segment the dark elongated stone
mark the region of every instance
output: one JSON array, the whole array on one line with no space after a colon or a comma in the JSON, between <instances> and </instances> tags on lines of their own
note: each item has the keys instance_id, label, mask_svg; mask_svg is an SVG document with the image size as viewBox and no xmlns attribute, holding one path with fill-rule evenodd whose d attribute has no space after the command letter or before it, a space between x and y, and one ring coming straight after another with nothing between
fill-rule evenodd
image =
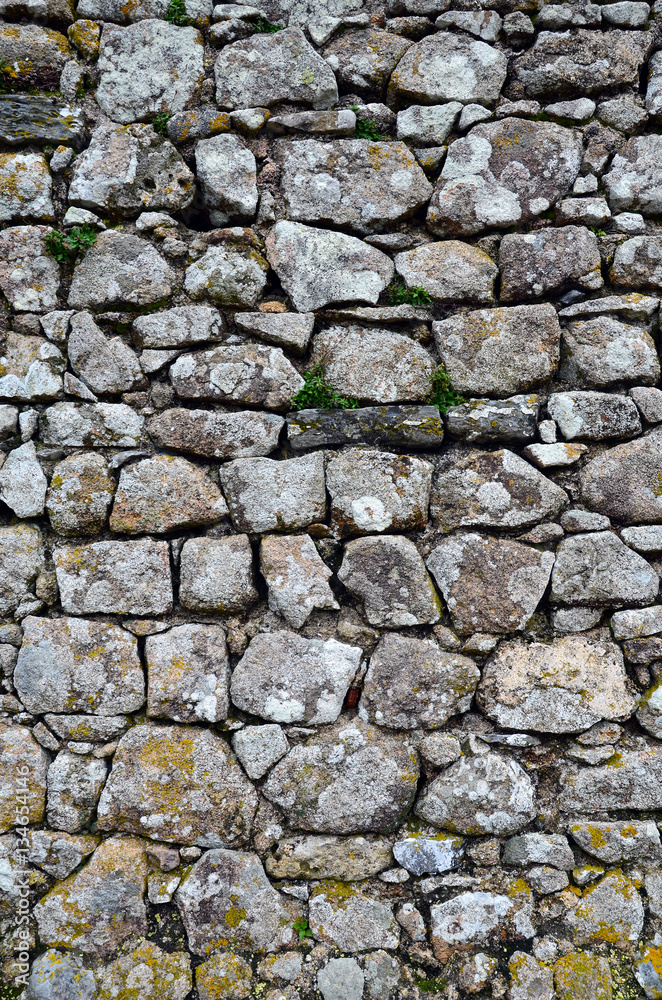
<instances>
[{"instance_id":1,"label":"dark elongated stone","mask_svg":"<svg viewBox=\"0 0 662 1000\"><path fill-rule=\"evenodd\" d=\"M443 439L443 421L437 407L430 405L394 405L346 410L307 409L287 414L288 437L293 450L301 450L322 445L327 446L351 443L382 444L418 449L432 449L438 447Z\"/></svg>"},{"instance_id":2,"label":"dark elongated stone","mask_svg":"<svg viewBox=\"0 0 662 1000\"><path fill-rule=\"evenodd\" d=\"M0 139L11 146L17 146L29 143L64 143L80 147L85 137L85 131L82 120L72 109L55 99L44 96L21 94L0 95Z\"/></svg>"}]
</instances>

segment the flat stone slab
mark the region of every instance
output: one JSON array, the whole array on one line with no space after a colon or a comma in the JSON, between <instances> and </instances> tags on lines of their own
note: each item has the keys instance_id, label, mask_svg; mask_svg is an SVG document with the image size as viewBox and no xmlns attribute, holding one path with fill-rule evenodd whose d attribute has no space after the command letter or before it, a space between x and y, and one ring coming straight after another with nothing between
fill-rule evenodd
<instances>
[{"instance_id":1,"label":"flat stone slab","mask_svg":"<svg viewBox=\"0 0 662 1000\"><path fill-rule=\"evenodd\" d=\"M444 432L443 420L437 407L429 405L394 405L359 408L351 410L334 410L304 409L286 416L288 440L293 450L298 451L314 447L361 443L398 448L419 449L437 448L442 443Z\"/></svg>"},{"instance_id":2,"label":"flat stone slab","mask_svg":"<svg viewBox=\"0 0 662 1000\"><path fill-rule=\"evenodd\" d=\"M17 94L1 94L0 99L0 140L11 146L25 145L29 143L44 144L65 144L79 148L85 140L84 123L74 107L64 104L56 99L39 95Z\"/></svg>"}]
</instances>

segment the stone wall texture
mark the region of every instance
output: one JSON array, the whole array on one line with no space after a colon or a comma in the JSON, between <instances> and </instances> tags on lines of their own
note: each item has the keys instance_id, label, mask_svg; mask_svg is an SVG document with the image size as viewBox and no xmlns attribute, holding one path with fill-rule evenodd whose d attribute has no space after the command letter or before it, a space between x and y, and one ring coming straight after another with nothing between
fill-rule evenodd
<instances>
[{"instance_id":1,"label":"stone wall texture","mask_svg":"<svg viewBox=\"0 0 662 1000\"><path fill-rule=\"evenodd\" d=\"M1 0L0 54L0 1000L425 1000L629 1000L662 998L662 403L658 323L662 282L662 1L404 0L256 0L256 6L203 0Z\"/></svg>"}]
</instances>

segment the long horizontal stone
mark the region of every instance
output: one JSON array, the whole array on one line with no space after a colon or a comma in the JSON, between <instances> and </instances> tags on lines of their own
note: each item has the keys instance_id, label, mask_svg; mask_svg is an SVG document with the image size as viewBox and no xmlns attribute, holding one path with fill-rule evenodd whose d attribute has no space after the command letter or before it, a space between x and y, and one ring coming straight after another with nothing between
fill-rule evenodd
<instances>
[{"instance_id":1,"label":"long horizontal stone","mask_svg":"<svg viewBox=\"0 0 662 1000\"><path fill-rule=\"evenodd\" d=\"M307 409L288 414L286 419L289 442L293 450L303 450L313 447L357 443L394 446L426 450L438 447L443 439L443 421L437 407L430 405L379 406L349 410L335 410Z\"/></svg>"},{"instance_id":2,"label":"long horizontal stone","mask_svg":"<svg viewBox=\"0 0 662 1000\"><path fill-rule=\"evenodd\" d=\"M0 140L11 146L18 146L30 143L62 143L80 148L85 138L85 129L81 116L73 107L65 105L56 99L40 95L14 94L0 95Z\"/></svg>"}]
</instances>

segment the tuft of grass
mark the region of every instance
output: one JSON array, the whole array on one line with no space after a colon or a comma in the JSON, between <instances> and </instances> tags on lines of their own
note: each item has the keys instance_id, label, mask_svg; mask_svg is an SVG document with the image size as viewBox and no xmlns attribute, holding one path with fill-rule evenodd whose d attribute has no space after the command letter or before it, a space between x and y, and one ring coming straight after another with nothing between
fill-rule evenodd
<instances>
[{"instance_id":1,"label":"tuft of grass","mask_svg":"<svg viewBox=\"0 0 662 1000\"><path fill-rule=\"evenodd\" d=\"M167 135L167 128L171 115L164 111L156 114L152 120L152 126L157 133L164 136Z\"/></svg>"},{"instance_id":2,"label":"tuft of grass","mask_svg":"<svg viewBox=\"0 0 662 1000\"><path fill-rule=\"evenodd\" d=\"M410 304L414 306L424 306L432 303L432 297L423 287L419 286L407 287L402 281L396 280L391 283L387 290L387 300L389 305Z\"/></svg>"},{"instance_id":3,"label":"tuft of grass","mask_svg":"<svg viewBox=\"0 0 662 1000\"><path fill-rule=\"evenodd\" d=\"M307 919L302 917L296 920L293 924L293 929L298 933L299 939L301 942L313 936Z\"/></svg>"},{"instance_id":4,"label":"tuft of grass","mask_svg":"<svg viewBox=\"0 0 662 1000\"><path fill-rule=\"evenodd\" d=\"M95 243L97 238L97 231L87 223L80 227L74 227L66 234L55 230L47 234L44 238L44 242L49 253L60 263L68 263L73 261L79 253L83 253Z\"/></svg>"},{"instance_id":5,"label":"tuft of grass","mask_svg":"<svg viewBox=\"0 0 662 1000\"><path fill-rule=\"evenodd\" d=\"M430 381L431 390L428 398L428 402L436 406L442 414L446 413L449 407L464 403L465 399L453 389L450 378L442 362L431 376Z\"/></svg>"},{"instance_id":6,"label":"tuft of grass","mask_svg":"<svg viewBox=\"0 0 662 1000\"><path fill-rule=\"evenodd\" d=\"M346 398L337 393L328 383L325 378L325 373L323 365L317 364L310 371L303 373L304 385L292 398L291 407L295 410L312 408L332 410L337 409L353 409L358 408L359 404L356 400Z\"/></svg>"},{"instance_id":7,"label":"tuft of grass","mask_svg":"<svg viewBox=\"0 0 662 1000\"><path fill-rule=\"evenodd\" d=\"M372 121L366 121L358 117L359 106L352 104L351 109L357 116L355 131L356 138L364 138L373 141L378 141L388 139L388 135L382 132L376 122Z\"/></svg>"},{"instance_id":8,"label":"tuft of grass","mask_svg":"<svg viewBox=\"0 0 662 1000\"><path fill-rule=\"evenodd\" d=\"M274 23L260 16L254 24L255 30L260 33L274 33L283 30L284 25Z\"/></svg>"},{"instance_id":9,"label":"tuft of grass","mask_svg":"<svg viewBox=\"0 0 662 1000\"><path fill-rule=\"evenodd\" d=\"M165 15L165 20L177 26L186 26L190 25L190 20L186 11L185 0L170 0L168 9Z\"/></svg>"}]
</instances>

